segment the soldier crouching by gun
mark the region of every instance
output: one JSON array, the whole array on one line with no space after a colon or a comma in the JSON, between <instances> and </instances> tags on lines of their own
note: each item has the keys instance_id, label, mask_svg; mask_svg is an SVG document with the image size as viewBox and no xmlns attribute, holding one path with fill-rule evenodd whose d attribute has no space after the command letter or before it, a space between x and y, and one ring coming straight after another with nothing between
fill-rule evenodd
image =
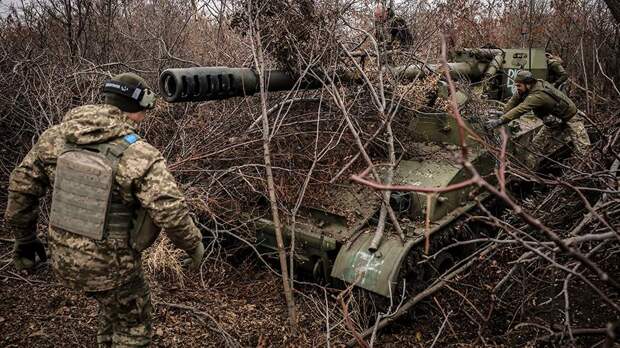
<instances>
[{"instance_id":1,"label":"soldier crouching by gun","mask_svg":"<svg viewBox=\"0 0 620 348\"><path fill-rule=\"evenodd\" d=\"M528 112L533 111L534 115L543 120L544 125L533 138L532 145L532 150L538 153L549 153L547 148L553 144L554 140L569 141L573 146L575 155L581 156L585 155L590 145L590 141L582 120L574 103L563 93L546 81L535 79L530 71L520 71L515 78L515 82L518 93L514 94L505 106L503 114L499 119L492 119L487 121L487 129L493 129L520 117ZM526 158L527 166L533 169L537 167L537 156L530 152Z\"/></svg>"},{"instance_id":2,"label":"soldier crouching by gun","mask_svg":"<svg viewBox=\"0 0 620 348\"><path fill-rule=\"evenodd\" d=\"M11 174L6 219L15 236L14 263L18 269L34 268L38 256L41 261L46 261L45 248L36 235L40 198L44 196L48 188L52 187L52 201L48 234L52 268L57 279L66 286L85 293L99 302L99 317L97 341L99 347L149 346L151 337L151 320L152 310L149 286L145 279L141 265L141 252L152 244L162 227L175 246L186 251L191 258L190 267L199 268L204 252L201 234L191 218L183 195L178 188L159 151L135 134L136 125L146 117L146 110L154 107L155 97L142 78L132 73L116 75L102 87L106 104L81 106L70 110L60 124L45 131L27 155Z\"/></svg>"}]
</instances>

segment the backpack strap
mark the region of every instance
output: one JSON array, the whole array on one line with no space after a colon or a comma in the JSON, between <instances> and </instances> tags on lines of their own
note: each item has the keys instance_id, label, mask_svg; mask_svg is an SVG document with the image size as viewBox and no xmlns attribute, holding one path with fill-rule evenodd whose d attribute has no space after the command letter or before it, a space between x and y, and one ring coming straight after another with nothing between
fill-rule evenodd
<instances>
[{"instance_id":1,"label":"backpack strap","mask_svg":"<svg viewBox=\"0 0 620 348\"><path fill-rule=\"evenodd\" d=\"M110 196L109 209L107 219L107 237L113 239L118 239L127 240L129 237L129 231L132 225L132 220L134 213L133 209L126 206L121 199L117 192L113 189ZM118 170L118 166L123 154L130 146L138 141L140 137L133 133L123 136L105 143L83 146L79 147L96 149L99 153L107 158L110 163L112 170L112 175L115 179Z\"/></svg>"},{"instance_id":2,"label":"backpack strap","mask_svg":"<svg viewBox=\"0 0 620 348\"><path fill-rule=\"evenodd\" d=\"M119 195L113 190L111 195L110 208L108 215L108 237L114 239L128 239L130 230L132 225L132 220L135 212L124 204ZM102 145L101 153L111 162L114 177L116 177L118 166L123 154L129 147L140 139L138 135L131 133L111 141Z\"/></svg>"},{"instance_id":3,"label":"backpack strap","mask_svg":"<svg viewBox=\"0 0 620 348\"><path fill-rule=\"evenodd\" d=\"M101 153L113 161L118 162L127 148L139 140L139 136L133 133L131 133L119 138L115 139L110 142L102 144L103 146Z\"/></svg>"},{"instance_id":4,"label":"backpack strap","mask_svg":"<svg viewBox=\"0 0 620 348\"><path fill-rule=\"evenodd\" d=\"M543 89L541 91L551 97L557 103L558 103L562 101L561 98L551 91L549 87L545 85L543 85Z\"/></svg>"}]
</instances>

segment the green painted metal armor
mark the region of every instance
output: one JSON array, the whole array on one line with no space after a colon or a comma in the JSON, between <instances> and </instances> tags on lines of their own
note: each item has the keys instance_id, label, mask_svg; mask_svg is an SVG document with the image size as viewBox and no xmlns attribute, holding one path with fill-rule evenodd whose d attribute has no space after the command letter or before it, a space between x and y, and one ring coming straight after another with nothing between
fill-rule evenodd
<instances>
[{"instance_id":1,"label":"green painted metal armor","mask_svg":"<svg viewBox=\"0 0 620 348\"><path fill-rule=\"evenodd\" d=\"M412 239L404 243L397 238L389 238L383 241L378 250L370 253L369 248L372 238L372 233L364 233L350 243L343 246L337 256L331 274L331 276L387 297L396 296L403 291L399 287L397 280L402 264L408 253L415 244Z\"/></svg>"},{"instance_id":2,"label":"green painted metal armor","mask_svg":"<svg viewBox=\"0 0 620 348\"><path fill-rule=\"evenodd\" d=\"M327 276L355 285L384 296L398 295L402 290L400 280L418 281L407 277L419 267L416 262L410 262L413 254L424 248L425 232L431 237L430 248L437 247L464 231L462 224L468 212L487 199L490 195L474 186L431 196L409 192L392 192L390 202L405 234L405 240L401 241L388 222L386 234L376 251L369 250L382 201L374 190L351 183L332 185L321 204L308 203L300 208L295 225L290 221L283 221L285 243L289 243L294 233L296 242L295 253L296 268L308 272L318 279ZM405 111L414 152L419 152L418 158L402 158L394 170L394 183L441 188L469 179L471 174L457 161L460 141L457 123L453 116L445 112L432 113L415 111ZM528 69L539 79L547 79L547 64L543 48L527 49L466 49L458 51L448 65L452 78L471 83L474 88L482 89L496 109L503 109L503 102L511 97L516 90L513 79L519 70ZM258 79L255 70L221 67L166 70L160 77L160 86L165 99L170 102L200 101L252 95L258 91ZM511 159L521 160L525 152L518 150L529 145L543 122L532 115L522 117L510 123L508 128L512 137L508 147ZM406 66L386 67L384 72L402 83L433 74L442 74L441 64L421 64L414 62ZM469 151L469 161L482 176L493 174L497 163L494 156L471 136L465 138ZM299 85L305 89L320 88L321 84L311 80L299 80L282 71L267 71L267 91L289 90ZM271 255L277 250L273 222L268 219L251 217L255 224L257 247ZM463 110L472 98L466 90L457 90L456 97L459 108ZM486 132L467 120L484 121L485 114L469 118L465 117L466 127ZM342 73L341 81L359 83L352 70ZM444 98L449 96L446 81L442 81L436 93Z\"/></svg>"}]
</instances>

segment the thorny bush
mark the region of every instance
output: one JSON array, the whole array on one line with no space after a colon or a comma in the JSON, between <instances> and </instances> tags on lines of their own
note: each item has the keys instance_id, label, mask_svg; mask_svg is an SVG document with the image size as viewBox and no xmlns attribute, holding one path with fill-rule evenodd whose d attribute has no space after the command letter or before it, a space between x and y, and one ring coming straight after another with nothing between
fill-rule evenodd
<instances>
[{"instance_id":1,"label":"thorny bush","mask_svg":"<svg viewBox=\"0 0 620 348\"><path fill-rule=\"evenodd\" d=\"M155 87L158 75L164 68L208 65L250 66L252 59L247 36L247 19L258 20L270 66L287 69L300 77L306 73L326 75L352 63L342 57L345 49L373 50L372 40L365 35L372 32L372 4L367 1L193 1L173 0L151 1L50 1L28 2L3 12L0 22L0 97L1 158L0 185L6 189L9 173L45 129L60 122L65 111L82 104L100 102L99 90L103 79L122 71L134 71L144 76ZM398 1L395 10L408 21L415 43L402 57L438 58L440 33L447 35L450 48L477 47L490 43L503 47L522 46L546 47L563 58L571 76L571 93L593 122L588 127L595 141L590 155L578 164L560 162L560 177L535 178L537 193L522 204L524 209L565 238L578 227L581 234L617 231L620 224L620 203L615 178L607 172L620 150L617 100L620 65L620 30L601 0L535 2L531 18L525 0L455 0L426 2ZM398 341L412 334L420 345L430 345L437 336L442 343L497 344L522 344L541 338L582 344L574 339L584 327L599 328L618 319L618 312L602 307L603 303L581 279L566 274L566 268L584 272L573 259L542 243L540 248L550 259L531 256L519 270L509 274L512 264L530 250L521 245L509 244L439 295L434 302L424 304L430 313L447 318L451 329L442 332L433 315L421 315L417 329L415 323L394 331L385 340ZM255 124L260 110L257 99L246 98L197 104L173 105L160 104L139 131L161 150L185 190L192 207L211 230L233 229L251 240L251 234L243 231L244 211L255 217L266 212L261 202L266 197L260 131ZM325 204L330 180L358 150L331 95L323 90L270 95L273 159L279 202L283 211L289 212L311 167L312 179L304 197L304 204ZM382 122L367 86L336 85L343 94L359 135L367 141ZM618 241L590 241L577 246L613 276L618 277ZM432 79L412 83L406 90L394 85L394 95L403 95L403 111L393 123L406 121L407 109L419 109L436 81ZM349 310L359 330L369 326L376 314L371 301L362 295L351 300ZM501 227L513 230L532 245L549 241L508 212ZM332 335L327 338L341 343L349 334L340 321L342 313L331 310ZM371 158L386 158L386 135L382 133L368 146ZM322 294L309 291L310 302L323 303ZM617 303L619 294L601 285L601 289ZM364 165L360 159L346 173L357 173ZM323 313L311 317L319 327L325 319ZM304 103L281 103L289 98L304 98ZM406 144L406 134L395 133L396 140ZM0 208L6 203L6 190L1 190ZM327 155L317 160L316 149L324 149ZM491 291L507 276L500 292ZM508 169L527 176L521 168ZM591 308L604 308L590 316ZM173 264L169 275L177 278ZM153 271L161 269L150 260Z\"/></svg>"}]
</instances>

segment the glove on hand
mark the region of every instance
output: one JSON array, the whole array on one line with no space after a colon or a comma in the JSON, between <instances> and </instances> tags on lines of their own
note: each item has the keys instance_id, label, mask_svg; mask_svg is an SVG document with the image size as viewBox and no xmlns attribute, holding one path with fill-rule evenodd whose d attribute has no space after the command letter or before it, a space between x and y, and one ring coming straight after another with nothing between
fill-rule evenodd
<instances>
[{"instance_id":1,"label":"glove on hand","mask_svg":"<svg viewBox=\"0 0 620 348\"><path fill-rule=\"evenodd\" d=\"M20 241L16 240L14 246L14 254L13 258L15 265L18 270L30 269L34 267L36 263L36 257L38 254L40 262L46 262L47 258L44 246L42 242L38 238L34 237L36 238L26 241Z\"/></svg>"},{"instance_id":2,"label":"glove on hand","mask_svg":"<svg viewBox=\"0 0 620 348\"><path fill-rule=\"evenodd\" d=\"M490 119L486 121L486 125L484 126L488 129L486 130L491 130L496 128L503 124L503 121L500 119Z\"/></svg>"},{"instance_id":3,"label":"glove on hand","mask_svg":"<svg viewBox=\"0 0 620 348\"><path fill-rule=\"evenodd\" d=\"M197 247L192 251L187 253L188 254L190 258L186 260L185 260L184 264L188 266L190 270L195 271L199 269L201 265L205 250L202 241L201 241Z\"/></svg>"}]
</instances>

